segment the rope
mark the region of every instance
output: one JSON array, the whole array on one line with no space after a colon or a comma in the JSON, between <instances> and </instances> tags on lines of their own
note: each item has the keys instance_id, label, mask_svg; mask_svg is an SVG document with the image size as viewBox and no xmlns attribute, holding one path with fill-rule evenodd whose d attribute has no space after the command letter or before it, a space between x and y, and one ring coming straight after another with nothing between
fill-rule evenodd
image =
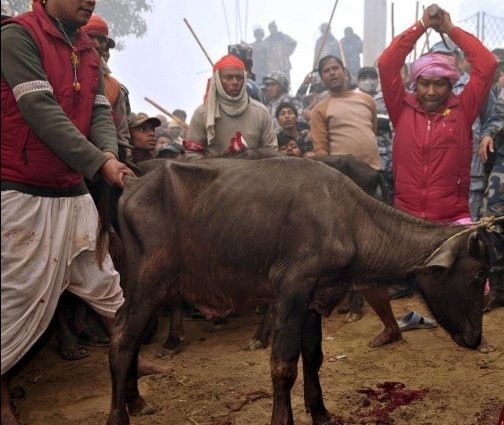
<instances>
[{"instance_id":1,"label":"rope","mask_svg":"<svg viewBox=\"0 0 504 425\"><path fill-rule=\"evenodd\" d=\"M504 216L485 216L480 219L463 230L453 235L443 242L429 257L426 262L428 263L440 250L443 245L451 240L456 238L465 234L481 228L485 228L492 232L497 232L496 224L500 222L504 222Z\"/></svg>"}]
</instances>

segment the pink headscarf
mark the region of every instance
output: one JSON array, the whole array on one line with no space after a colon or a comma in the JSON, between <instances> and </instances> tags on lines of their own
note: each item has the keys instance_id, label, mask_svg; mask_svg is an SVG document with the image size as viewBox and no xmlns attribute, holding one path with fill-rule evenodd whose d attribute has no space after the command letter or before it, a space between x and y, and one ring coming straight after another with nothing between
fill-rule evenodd
<instances>
[{"instance_id":1,"label":"pink headscarf","mask_svg":"<svg viewBox=\"0 0 504 425\"><path fill-rule=\"evenodd\" d=\"M411 64L411 69L410 80L413 90L415 89L417 80L420 76L430 78L447 78L453 86L458 81L459 76L454 57L448 55L437 53L427 53Z\"/></svg>"}]
</instances>

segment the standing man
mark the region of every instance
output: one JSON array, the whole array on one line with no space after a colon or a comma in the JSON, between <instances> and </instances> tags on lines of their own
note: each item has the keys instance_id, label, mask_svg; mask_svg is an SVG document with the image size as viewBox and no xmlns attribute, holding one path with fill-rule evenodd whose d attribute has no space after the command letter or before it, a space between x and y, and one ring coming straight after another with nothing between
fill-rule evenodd
<instances>
[{"instance_id":1,"label":"standing man","mask_svg":"<svg viewBox=\"0 0 504 425\"><path fill-rule=\"evenodd\" d=\"M452 24L449 13L439 8L434 17L429 14L436 9L430 6L425 9L422 19L394 39L378 60L378 65L384 99L395 131L393 146L394 196L395 207L411 215L428 220L443 222L471 223L468 201L472 152L472 138L471 127L481 108L490 88L497 63L494 57L477 38ZM422 56L411 65L411 75L412 93L406 90L400 74L406 58L418 40L428 28L448 35L463 51L471 65L471 78L460 95L452 94L452 88L459 78L454 58L438 53L429 53ZM385 325L385 330L382 335L384 343L392 341L397 333L397 324L391 312L377 311ZM479 350L488 351L489 347L483 339Z\"/></svg>"},{"instance_id":2,"label":"standing man","mask_svg":"<svg viewBox=\"0 0 504 425\"><path fill-rule=\"evenodd\" d=\"M2 100L1 145L1 294L2 298L1 321L1 370L2 424L17 424L8 393L7 373L28 351L48 327L61 294L66 289L79 296L91 305L110 329L117 310L124 301L118 274L114 269L110 256L106 254L100 268L96 259L98 214L84 182L84 177L92 180L101 178L111 185L123 186L123 176L133 174L129 168L117 160L116 134L110 111L110 104L105 96L99 56L92 41L77 29L87 23L94 10L96 0L38 0L33 2L33 11L2 22L1 43L1 94Z\"/></svg>"},{"instance_id":3,"label":"standing man","mask_svg":"<svg viewBox=\"0 0 504 425\"><path fill-rule=\"evenodd\" d=\"M341 59L342 57L339 40L332 34L331 29L328 23L322 23L319 28L321 34L318 38L316 42L314 54L314 60L313 67L317 66L319 59L328 55L332 55L337 57ZM327 30L327 35L325 39L323 38ZM322 46L322 41L324 43Z\"/></svg>"},{"instance_id":4,"label":"standing man","mask_svg":"<svg viewBox=\"0 0 504 425\"><path fill-rule=\"evenodd\" d=\"M501 88L496 103L494 112L492 116L486 123L483 129L481 141L479 148L479 154L483 163L493 163L493 165L489 165L490 170L488 181L488 197L485 210L485 215L504 216L504 88ZM502 257L500 267L492 264L489 281L490 285L489 300L486 308L504 307L504 270ZM500 66L504 63L501 61Z\"/></svg>"},{"instance_id":5,"label":"standing man","mask_svg":"<svg viewBox=\"0 0 504 425\"><path fill-rule=\"evenodd\" d=\"M366 163L376 170L380 170L382 168L376 140L377 122L376 104L371 96L360 91L351 90L348 85L348 80L342 60L331 54L320 59L318 66L318 71L322 81L329 91L329 95L317 104L311 112L310 128L315 155L319 156L351 154L356 158ZM350 294L350 310L346 320L348 322L359 320L362 316L363 299L358 291L352 290Z\"/></svg>"},{"instance_id":6,"label":"standing man","mask_svg":"<svg viewBox=\"0 0 504 425\"><path fill-rule=\"evenodd\" d=\"M318 71L323 82L329 91L329 96L324 99L312 110L310 124L312 138L315 154L321 156L350 154L368 164L376 170L382 169L376 141L377 118L376 105L372 97L365 93L353 91L348 88L346 73L341 59L330 55L319 60Z\"/></svg>"},{"instance_id":7,"label":"standing man","mask_svg":"<svg viewBox=\"0 0 504 425\"><path fill-rule=\"evenodd\" d=\"M343 52L344 62L347 68L351 75L352 79L356 78L358 71L360 67L360 55L363 51L363 43L360 37L356 34L354 32L352 27L348 27L344 29L344 36L341 40L341 45Z\"/></svg>"},{"instance_id":8,"label":"standing man","mask_svg":"<svg viewBox=\"0 0 504 425\"><path fill-rule=\"evenodd\" d=\"M277 71L283 72L287 77L290 83L290 71L292 67L290 61L290 57L296 49L297 42L288 35L278 31L276 22L272 21L268 26L270 34L264 41L266 48L267 74Z\"/></svg>"},{"instance_id":9,"label":"standing man","mask_svg":"<svg viewBox=\"0 0 504 425\"><path fill-rule=\"evenodd\" d=\"M264 105L248 96L245 83L246 77L246 72L244 63L234 55L228 54L219 60L213 67L213 73L208 85L203 104L196 109L192 117L188 131L188 138L185 142L186 156L202 156L206 154L213 156L220 156L249 148L258 148L267 147L277 149L277 140L272 121L267 109Z\"/></svg>"},{"instance_id":10,"label":"standing man","mask_svg":"<svg viewBox=\"0 0 504 425\"><path fill-rule=\"evenodd\" d=\"M249 45L252 49L252 63L253 61L252 71L254 74L256 79L255 81L261 82L264 76L266 76L268 72L267 69L267 47L264 39L265 35L263 28L259 24L253 27L253 32L255 41Z\"/></svg>"}]
</instances>

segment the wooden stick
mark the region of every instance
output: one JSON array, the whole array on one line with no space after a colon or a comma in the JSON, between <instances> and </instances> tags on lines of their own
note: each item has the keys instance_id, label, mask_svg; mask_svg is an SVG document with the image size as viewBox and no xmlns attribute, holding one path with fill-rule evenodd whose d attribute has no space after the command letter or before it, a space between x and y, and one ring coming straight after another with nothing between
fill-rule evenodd
<instances>
[{"instance_id":1,"label":"wooden stick","mask_svg":"<svg viewBox=\"0 0 504 425\"><path fill-rule=\"evenodd\" d=\"M419 18L419 3L420 2L416 1L415 19L415 22L418 22ZM417 46L415 42L414 51L414 60L418 59L417 58Z\"/></svg>"},{"instance_id":2,"label":"wooden stick","mask_svg":"<svg viewBox=\"0 0 504 425\"><path fill-rule=\"evenodd\" d=\"M313 65L314 70L317 66L323 48L330 30L331 24L335 11L337 5L339 0L336 0L332 10L328 24L326 29L320 46L318 51ZM340 49L343 56L343 53L340 44Z\"/></svg>"},{"instance_id":3,"label":"wooden stick","mask_svg":"<svg viewBox=\"0 0 504 425\"><path fill-rule=\"evenodd\" d=\"M394 2L392 2L391 5L391 38L393 39L395 35L395 31L394 16Z\"/></svg>"},{"instance_id":4,"label":"wooden stick","mask_svg":"<svg viewBox=\"0 0 504 425\"><path fill-rule=\"evenodd\" d=\"M186 128L190 127L187 124L171 113L149 98L148 97L144 97L144 99L162 112L167 115L175 121L181 126L185 128Z\"/></svg>"},{"instance_id":5,"label":"wooden stick","mask_svg":"<svg viewBox=\"0 0 504 425\"><path fill-rule=\"evenodd\" d=\"M183 18L184 21L187 26L194 37L196 41L208 60L212 67L214 65L212 61L201 43L199 39L193 30L186 18Z\"/></svg>"}]
</instances>

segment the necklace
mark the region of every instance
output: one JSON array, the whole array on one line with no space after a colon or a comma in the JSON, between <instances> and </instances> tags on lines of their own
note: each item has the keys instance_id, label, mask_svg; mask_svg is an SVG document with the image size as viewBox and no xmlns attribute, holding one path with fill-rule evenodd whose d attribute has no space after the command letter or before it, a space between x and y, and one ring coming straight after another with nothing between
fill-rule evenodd
<instances>
[{"instance_id":1,"label":"necklace","mask_svg":"<svg viewBox=\"0 0 504 425\"><path fill-rule=\"evenodd\" d=\"M77 78L77 70L79 63L78 52L74 44L71 43L70 39L67 34L62 23L59 19L55 18L57 22L61 30L61 31L70 47L71 47L72 51L70 55L70 58L72 65L74 77L73 75L73 82L72 86L77 93L80 89L80 84Z\"/></svg>"}]
</instances>

